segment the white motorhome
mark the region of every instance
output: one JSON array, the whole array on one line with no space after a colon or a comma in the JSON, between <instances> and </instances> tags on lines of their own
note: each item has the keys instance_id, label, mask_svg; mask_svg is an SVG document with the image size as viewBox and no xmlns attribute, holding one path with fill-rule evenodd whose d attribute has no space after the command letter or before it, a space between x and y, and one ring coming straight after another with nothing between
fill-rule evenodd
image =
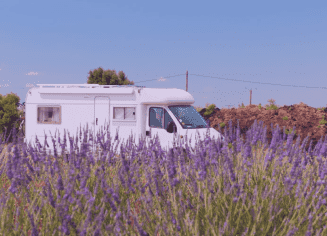
<instances>
[{"instance_id":1,"label":"white motorhome","mask_svg":"<svg viewBox=\"0 0 327 236\"><path fill-rule=\"evenodd\" d=\"M93 135L104 129L108 125L112 143L117 131L120 143L125 143L132 133L137 146L140 138L144 138L148 141L158 135L162 149L167 150L173 147L174 134L183 141L186 137L191 148L195 149L195 135L203 140L208 129L211 138L223 140L223 136L213 128L207 129L205 119L193 108L194 99L192 95L184 90L173 88L148 88L137 86L104 85L92 84L37 84L38 87L34 87L28 90L25 102L25 142L34 145L36 136L43 147L45 134L47 135L48 150L53 154L53 145L51 140L50 131L53 137L57 132L56 139L58 154L62 153L58 140L58 131L60 131L60 140L62 144L65 128L67 143L66 151L69 151L70 147L67 130L75 141L78 130L78 137L81 126L82 132L88 122L88 129L94 131ZM91 150L95 150L94 143Z\"/></svg>"}]
</instances>

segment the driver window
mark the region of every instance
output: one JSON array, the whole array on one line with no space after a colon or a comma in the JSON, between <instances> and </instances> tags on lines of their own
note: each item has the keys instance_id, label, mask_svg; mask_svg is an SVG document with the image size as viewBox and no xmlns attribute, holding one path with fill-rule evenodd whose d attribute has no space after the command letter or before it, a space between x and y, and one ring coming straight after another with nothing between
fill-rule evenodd
<instances>
[{"instance_id":1,"label":"driver window","mask_svg":"<svg viewBox=\"0 0 327 236\"><path fill-rule=\"evenodd\" d=\"M164 126L164 116L163 118L164 113L164 109L162 108L155 107L151 107L149 110L149 125L150 127L159 128L163 128Z\"/></svg>"},{"instance_id":2,"label":"driver window","mask_svg":"<svg viewBox=\"0 0 327 236\"><path fill-rule=\"evenodd\" d=\"M173 120L169 114L166 110L167 109L156 107L151 107L149 110L149 126L151 127L158 128L162 128L167 129L167 126L170 121L174 121Z\"/></svg>"}]
</instances>

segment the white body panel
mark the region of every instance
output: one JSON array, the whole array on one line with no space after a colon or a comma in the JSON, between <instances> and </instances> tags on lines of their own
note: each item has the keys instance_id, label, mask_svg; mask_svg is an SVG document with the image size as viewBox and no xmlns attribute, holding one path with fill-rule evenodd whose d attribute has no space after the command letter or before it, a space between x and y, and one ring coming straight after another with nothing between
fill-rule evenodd
<instances>
[{"instance_id":1,"label":"white body panel","mask_svg":"<svg viewBox=\"0 0 327 236\"><path fill-rule=\"evenodd\" d=\"M137 146L140 138L144 138L148 141L156 135L158 135L162 149L167 150L173 147L173 142L174 133L167 131L169 121L173 121L177 129L176 137L184 137L180 140L183 140L187 134L188 139L192 136L191 143L191 147L195 149L195 138L196 132L199 132L202 140L206 133L207 129L203 127L197 128L183 128L185 123L183 116L179 121L175 115L184 109L183 106L187 107L194 103L193 96L184 90L178 89L144 88L133 86L122 86L86 84L65 85L61 84L44 85L29 89L26 98L26 104L25 117L26 121L25 134L25 142L34 145L36 135L42 147L44 144L44 132L47 136L47 142L49 146L45 148L53 154L53 145L50 134L54 137L56 133L56 140L58 154L61 155L61 148L58 142L58 130L60 133L60 142L63 143L64 133L64 129L66 129L67 146L65 150L70 151L70 143L68 137L67 130L72 138L73 135L75 144L77 136L80 144L80 126L82 131L82 139L84 135L83 132L88 122L88 131L92 132L93 138L96 133L105 131L107 127L110 134L111 142L115 147L118 141L114 141L117 131L119 136L119 143L126 142L132 133ZM210 127L210 136L215 139L223 138L218 131ZM196 116L197 122L202 122L203 118L199 118L200 114L192 111L192 116ZM174 110L175 114L170 110L169 106L179 106ZM92 142L92 150L96 150ZM104 132L106 142L107 138L106 132ZM120 147L116 150L119 154ZM44 86L54 86L51 88Z\"/></svg>"}]
</instances>

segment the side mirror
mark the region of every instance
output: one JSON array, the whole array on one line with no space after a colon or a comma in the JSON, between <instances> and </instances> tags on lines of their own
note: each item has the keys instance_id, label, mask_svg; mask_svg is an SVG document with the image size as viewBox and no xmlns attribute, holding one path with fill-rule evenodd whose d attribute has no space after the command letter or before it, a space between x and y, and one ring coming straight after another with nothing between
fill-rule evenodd
<instances>
[{"instance_id":1,"label":"side mirror","mask_svg":"<svg viewBox=\"0 0 327 236\"><path fill-rule=\"evenodd\" d=\"M176 133L177 132L177 128L174 122L172 121L170 121L167 126L167 129L166 129L168 133Z\"/></svg>"}]
</instances>

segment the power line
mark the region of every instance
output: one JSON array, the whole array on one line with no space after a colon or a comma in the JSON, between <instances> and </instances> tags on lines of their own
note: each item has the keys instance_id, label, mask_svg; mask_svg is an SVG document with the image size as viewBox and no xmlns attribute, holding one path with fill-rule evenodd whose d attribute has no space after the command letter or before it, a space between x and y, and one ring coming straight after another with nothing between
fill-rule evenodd
<instances>
[{"instance_id":1,"label":"power line","mask_svg":"<svg viewBox=\"0 0 327 236\"><path fill-rule=\"evenodd\" d=\"M307 86L293 85L289 85L277 84L273 83L259 82L244 80L234 79L224 78L212 76L203 75L195 74L189 74L187 75L191 75L203 77L208 77L216 79L224 80L228 80L244 82L248 83L265 84L273 85L278 86L286 86L291 87L289 86L296 87L312 88L316 88L327 89L327 87L311 87ZM163 78L168 78L180 76L182 75L185 76L185 73L181 74L178 74L178 75L162 77ZM155 79L151 80L146 80L148 81L152 81L157 80L159 79ZM145 81L141 81L140 82L136 82L136 83L147 82Z\"/></svg>"},{"instance_id":2,"label":"power line","mask_svg":"<svg viewBox=\"0 0 327 236\"><path fill-rule=\"evenodd\" d=\"M177 74L179 75L166 76L161 78L170 78L180 76L182 75L185 76L185 74ZM147 80L143 81L135 82L135 84L143 82L152 81L159 80L157 79L153 79L151 80Z\"/></svg>"},{"instance_id":3,"label":"power line","mask_svg":"<svg viewBox=\"0 0 327 236\"><path fill-rule=\"evenodd\" d=\"M194 74L188 74L191 75L206 77L209 77L219 79L228 80L239 81L251 83L267 84L273 85L286 86L298 87L313 88L320 88L327 89L327 87L311 87L305 86L291 85L287 85L277 84L269 83L257 82L242 80L232 79L224 78L209 76Z\"/></svg>"}]
</instances>

